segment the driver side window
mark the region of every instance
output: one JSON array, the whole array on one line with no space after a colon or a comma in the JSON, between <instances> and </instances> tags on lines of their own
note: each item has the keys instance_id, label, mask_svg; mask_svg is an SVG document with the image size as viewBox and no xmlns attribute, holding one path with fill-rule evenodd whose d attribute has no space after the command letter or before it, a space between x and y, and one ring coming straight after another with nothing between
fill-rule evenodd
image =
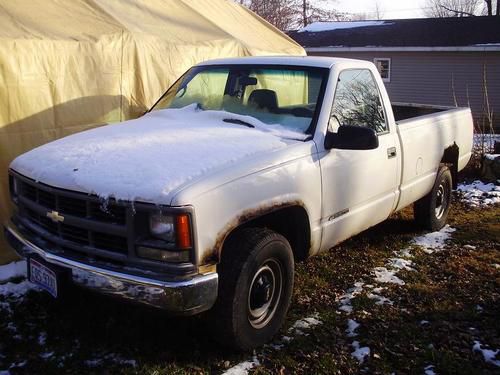
<instances>
[{"instance_id":1,"label":"driver side window","mask_svg":"<svg viewBox=\"0 0 500 375\"><path fill-rule=\"evenodd\" d=\"M381 99L377 85L370 71L366 69L352 69L342 71L339 76L334 101L330 117L329 126L329 130L336 132L338 127L343 125L360 126L372 128L378 134L383 133L388 131L388 126L385 117Z\"/></svg>"}]
</instances>

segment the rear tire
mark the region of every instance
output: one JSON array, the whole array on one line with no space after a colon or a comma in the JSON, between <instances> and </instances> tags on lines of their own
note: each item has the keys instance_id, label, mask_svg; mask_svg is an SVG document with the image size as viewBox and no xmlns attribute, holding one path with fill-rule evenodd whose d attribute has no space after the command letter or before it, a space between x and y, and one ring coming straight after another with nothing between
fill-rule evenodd
<instances>
[{"instance_id":1,"label":"rear tire","mask_svg":"<svg viewBox=\"0 0 500 375\"><path fill-rule=\"evenodd\" d=\"M262 345L271 340L281 327L283 323L291 301L294 277L294 262L292 250L286 238L268 229L254 228L246 228L233 235L224 246L219 272L219 296L211 315L216 339L223 345L239 350L249 350Z\"/></svg>"},{"instance_id":2,"label":"rear tire","mask_svg":"<svg viewBox=\"0 0 500 375\"><path fill-rule=\"evenodd\" d=\"M433 231L437 231L445 226L451 204L452 186L452 176L448 166L440 166L436 178L434 185L430 193L414 203L414 218L417 223L426 229Z\"/></svg>"}]
</instances>

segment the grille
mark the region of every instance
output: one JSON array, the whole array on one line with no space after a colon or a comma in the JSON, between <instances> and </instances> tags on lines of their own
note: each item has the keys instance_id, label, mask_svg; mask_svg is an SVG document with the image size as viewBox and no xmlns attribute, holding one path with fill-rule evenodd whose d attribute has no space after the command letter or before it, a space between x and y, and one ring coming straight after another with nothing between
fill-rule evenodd
<instances>
[{"instance_id":1,"label":"grille","mask_svg":"<svg viewBox=\"0 0 500 375\"><path fill-rule=\"evenodd\" d=\"M87 229L88 225L71 225L65 222L55 222L46 216L47 212L53 210L64 216L69 215L79 220L73 220L73 224L86 222L103 223L100 227L125 228L126 220L126 207L110 203L105 207L97 198L83 195L79 196L55 189L45 189L34 182L19 181L19 196L23 198L19 202L20 211L26 220L34 227L36 232L43 237L45 232L52 236L49 240L57 239L56 244L68 243L80 246L80 251L85 252L89 248L124 254L128 254L128 244L125 234L118 235L96 230Z\"/></svg>"}]
</instances>

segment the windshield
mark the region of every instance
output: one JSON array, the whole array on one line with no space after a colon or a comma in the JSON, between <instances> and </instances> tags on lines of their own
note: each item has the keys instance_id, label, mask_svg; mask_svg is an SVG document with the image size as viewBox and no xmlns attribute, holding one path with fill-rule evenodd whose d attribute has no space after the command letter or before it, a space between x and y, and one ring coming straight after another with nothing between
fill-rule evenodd
<instances>
[{"instance_id":1,"label":"windshield","mask_svg":"<svg viewBox=\"0 0 500 375\"><path fill-rule=\"evenodd\" d=\"M259 66L227 65L229 66L205 66L192 68L169 89L154 106L151 110L158 110L170 108L181 108L195 103L203 110L219 110L241 115L251 116L266 124L278 124L296 132L311 133L316 116L316 112L320 107L328 72L328 69L303 67Z\"/></svg>"}]
</instances>

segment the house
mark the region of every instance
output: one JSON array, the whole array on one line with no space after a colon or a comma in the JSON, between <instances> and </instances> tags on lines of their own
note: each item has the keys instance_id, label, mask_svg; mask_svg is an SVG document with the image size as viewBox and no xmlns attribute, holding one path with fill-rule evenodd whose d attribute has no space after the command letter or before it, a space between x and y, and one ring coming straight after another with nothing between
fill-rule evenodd
<instances>
[{"instance_id":1,"label":"house","mask_svg":"<svg viewBox=\"0 0 500 375\"><path fill-rule=\"evenodd\" d=\"M392 101L401 102L453 106L470 106L475 120L475 125L478 131L488 131L488 118L492 118L495 129L500 131L500 17L471 17L435 18L340 22L322 22L314 23L300 30L288 34L304 47L309 55L345 57L373 61L378 67Z\"/></svg>"}]
</instances>

